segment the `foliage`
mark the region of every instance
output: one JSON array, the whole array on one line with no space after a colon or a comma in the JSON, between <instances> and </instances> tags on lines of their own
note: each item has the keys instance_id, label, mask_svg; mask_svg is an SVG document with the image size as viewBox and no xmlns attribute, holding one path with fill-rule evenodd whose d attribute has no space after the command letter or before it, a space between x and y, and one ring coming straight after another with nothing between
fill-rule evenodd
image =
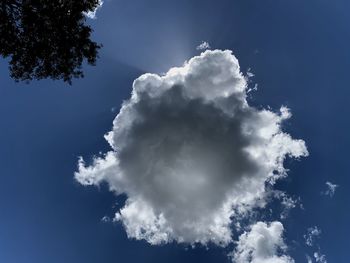
<instances>
[{"instance_id":1,"label":"foliage","mask_svg":"<svg viewBox=\"0 0 350 263\"><path fill-rule=\"evenodd\" d=\"M92 30L89 26L85 24L86 20L84 13L95 9L99 5L99 0L1 0L0 7L0 54L5 58L9 58L9 66L11 77L17 81L22 80L28 81L34 79L41 79L45 78L60 79L70 83L73 77L78 78L84 76L82 69L82 63L86 60L90 65L95 65L96 59L100 45L90 40Z\"/></svg>"}]
</instances>

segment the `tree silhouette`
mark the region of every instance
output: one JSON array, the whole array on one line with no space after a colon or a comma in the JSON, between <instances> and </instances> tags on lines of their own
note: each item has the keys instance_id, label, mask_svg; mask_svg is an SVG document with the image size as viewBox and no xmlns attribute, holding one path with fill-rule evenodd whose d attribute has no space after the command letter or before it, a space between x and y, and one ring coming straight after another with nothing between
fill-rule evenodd
<instances>
[{"instance_id":1,"label":"tree silhouette","mask_svg":"<svg viewBox=\"0 0 350 263\"><path fill-rule=\"evenodd\" d=\"M5 58L9 58L9 67L11 77L17 81L28 81L34 79L52 78L53 79L62 79L71 84L72 77L76 78L83 77L82 64L85 61L94 66L100 45L90 40L92 29L85 24L86 19L84 14L95 9L99 5L99 0L0 0L0 54Z\"/></svg>"}]
</instances>

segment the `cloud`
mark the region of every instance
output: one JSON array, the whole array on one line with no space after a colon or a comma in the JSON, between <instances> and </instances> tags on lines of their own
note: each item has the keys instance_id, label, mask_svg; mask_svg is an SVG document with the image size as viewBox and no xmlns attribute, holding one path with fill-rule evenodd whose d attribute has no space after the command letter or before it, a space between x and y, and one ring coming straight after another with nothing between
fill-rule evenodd
<instances>
[{"instance_id":1,"label":"cloud","mask_svg":"<svg viewBox=\"0 0 350 263\"><path fill-rule=\"evenodd\" d=\"M307 263L327 263L327 260L325 255L320 252L314 252L313 257L314 255L314 261L313 258L308 255L306 255Z\"/></svg>"},{"instance_id":2,"label":"cloud","mask_svg":"<svg viewBox=\"0 0 350 263\"><path fill-rule=\"evenodd\" d=\"M282 107L278 113L264 109L260 110L249 105L246 99L247 82L240 70L238 59L228 50L208 50L193 58L180 67L170 69L165 75L145 74L134 81L131 98L124 102L113 123L113 129L105 137L113 149L101 157L96 157L90 167L80 158L75 178L83 185L98 185L103 182L107 182L111 191L118 195L123 194L127 196L125 206L116 213L115 220L122 223L129 237L139 240L143 239L152 244L159 244L175 241L180 243L201 244L213 243L224 246L232 242L231 225L234 219L259 204L266 194L266 184L273 185L276 180L287 175L283 163L287 156L297 158L308 154L304 141L292 139L290 135L282 131L281 124L292 115L287 107ZM273 224L272 230L281 228Z\"/></svg>"},{"instance_id":3,"label":"cloud","mask_svg":"<svg viewBox=\"0 0 350 263\"><path fill-rule=\"evenodd\" d=\"M308 255L306 255L307 263L313 263L313 262L312 258Z\"/></svg>"},{"instance_id":4,"label":"cloud","mask_svg":"<svg viewBox=\"0 0 350 263\"><path fill-rule=\"evenodd\" d=\"M203 41L195 48L198 50L203 50L210 49L210 44L208 42L204 41Z\"/></svg>"},{"instance_id":5,"label":"cloud","mask_svg":"<svg viewBox=\"0 0 350 263\"><path fill-rule=\"evenodd\" d=\"M247 75L248 79L251 78L252 78L256 75L251 71L251 68L248 68L246 75Z\"/></svg>"},{"instance_id":6,"label":"cloud","mask_svg":"<svg viewBox=\"0 0 350 263\"><path fill-rule=\"evenodd\" d=\"M322 193L327 196L333 197L335 193L337 187L339 187L339 185L334 184L328 181L326 182L327 190L324 192Z\"/></svg>"},{"instance_id":7,"label":"cloud","mask_svg":"<svg viewBox=\"0 0 350 263\"><path fill-rule=\"evenodd\" d=\"M307 232L308 233L304 235L304 237L306 245L312 247L314 244L316 238L319 238L322 232L317 226L312 227L308 228Z\"/></svg>"},{"instance_id":8,"label":"cloud","mask_svg":"<svg viewBox=\"0 0 350 263\"><path fill-rule=\"evenodd\" d=\"M104 216L101 218L101 222L106 223L108 223L112 221L110 217L108 216Z\"/></svg>"},{"instance_id":9,"label":"cloud","mask_svg":"<svg viewBox=\"0 0 350 263\"><path fill-rule=\"evenodd\" d=\"M97 7L92 11L91 11L84 13L85 16L91 19L95 19L97 18L96 14L99 9L103 6L104 2L103 0L99 0L98 3Z\"/></svg>"},{"instance_id":10,"label":"cloud","mask_svg":"<svg viewBox=\"0 0 350 263\"><path fill-rule=\"evenodd\" d=\"M323 263L327 263L326 256L318 252L315 252L314 254L315 262Z\"/></svg>"},{"instance_id":11,"label":"cloud","mask_svg":"<svg viewBox=\"0 0 350 263\"><path fill-rule=\"evenodd\" d=\"M307 263L327 263L327 260L325 255L320 253L321 252L316 252L312 255L314 256L314 261L313 258L308 255L306 255Z\"/></svg>"},{"instance_id":12,"label":"cloud","mask_svg":"<svg viewBox=\"0 0 350 263\"><path fill-rule=\"evenodd\" d=\"M280 215L280 219L282 220L287 218L289 214L290 210L291 210L299 206L299 208L303 209L303 206L300 200L300 198L295 199L289 196L289 195L282 191L279 191L275 190L274 192L273 190L274 197L280 200L280 203L283 209Z\"/></svg>"},{"instance_id":13,"label":"cloud","mask_svg":"<svg viewBox=\"0 0 350 263\"><path fill-rule=\"evenodd\" d=\"M308 262L309 263L315 262L318 263L327 263L326 257L325 255L321 253L321 250L319 245L315 244L316 239L320 238L322 231L316 226L308 228L307 232L308 233L304 235L305 242L307 246L311 247L315 247L316 246L318 251L314 252L314 254L313 255L315 260L313 262L313 259L308 255L306 255Z\"/></svg>"},{"instance_id":14,"label":"cloud","mask_svg":"<svg viewBox=\"0 0 350 263\"><path fill-rule=\"evenodd\" d=\"M244 232L239 238L236 249L232 255L231 254L233 262L238 263L293 263L294 261L291 257L285 254L286 250L286 246L283 237L283 233L284 229L282 223L276 221L269 224L264 222L258 222L252 226L249 232Z\"/></svg>"}]
</instances>

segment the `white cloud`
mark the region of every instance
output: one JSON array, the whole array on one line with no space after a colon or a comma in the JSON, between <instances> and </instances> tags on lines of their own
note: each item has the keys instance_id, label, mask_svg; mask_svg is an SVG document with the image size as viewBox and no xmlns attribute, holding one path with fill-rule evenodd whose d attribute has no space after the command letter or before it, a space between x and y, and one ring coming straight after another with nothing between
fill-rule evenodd
<instances>
[{"instance_id":1,"label":"white cloud","mask_svg":"<svg viewBox=\"0 0 350 263\"><path fill-rule=\"evenodd\" d=\"M323 194L328 196L333 197L335 193L337 187L339 187L339 185L334 184L328 181L327 180L326 185L327 189L326 190Z\"/></svg>"},{"instance_id":2,"label":"white cloud","mask_svg":"<svg viewBox=\"0 0 350 263\"><path fill-rule=\"evenodd\" d=\"M286 219L289 214L290 210L291 210L298 206L301 208L303 207L300 201L300 198L296 199L293 198L286 194L285 192L281 191L274 191L274 196L279 199L283 208L282 213L281 211L280 218L282 219Z\"/></svg>"},{"instance_id":3,"label":"white cloud","mask_svg":"<svg viewBox=\"0 0 350 263\"><path fill-rule=\"evenodd\" d=\"M203 50L210 49L210 44L208 42L204 41L203 41L195 48L198 50Z\"/></svg>"},{"instance_id":4,"label":"white cloud","mask_svg":"<svg viewBox=\"0 0 350 263\"><path fill-rule=\"evenodd\" d=\"M104 216L101 218L101 222L106 223L111 222L112 221L110 217L106 216Z\"/></svg>"},{"instance_id":5,"label":"white cloud","mask_svg":"<svg viewBox=\"0 0 350 263\"><path fill-rule=\"evenodd\" d=\"M322 231L316 226L308 228L307 232L308 233L304 235L305 242L307 246L311 247L315 247L316 246L318 251L313 254L315 260L313 262L313 260L308 254L307 257L308 263L314 263L312 262L319 263L327 263L326 256L323 254L321 252L320 246L316 244L316 239L320 238Z\"/></svg>"},{"instance_id":6,"label":"white cloud","mask_svg":"<svg viewBox=\"0 0 350 263\"><path fill-rule=\"evenodd\" d=\"M322 232L317 226L312 227L308 228L307 232L308 233L304 235L304 237L306 245L312 247L314 244L316 238L319 238Z\"/></svg>"},{"instance_id":7,"label":"white cloud","mask_svg":"<svg viewBox=\"0 0 350 263\"><path fill-rule=\"evenodd\" d=\"M85 16L91 19L94 19L98 18L96 16L97 11L102 7L104 2L102 1L104 0L99 0L98 2L98 6L92 11L91 11L84 13Z\"/></svg>"},{"instance_id":8,"label":"white cloud","mask_svg":"<svg viewBox=\"0 0 350 263\"><path fill-rule=\"evenodd\" d=\"M320 252L314 252L313 257L314 255L314 261L313 258L308 255L306 255L307 263L327 263L327 260L325 255Z\"/></svg>"},{"instance_id":9,"label":"white cloud","mask_svg":"<svg viewBox=\"0 0 350 263\"><path fill-rule=\"evenodd\" d=\"M318 252L315 252L314 254L315 262L323 263L327 263L326 257L325 255Z\"/></svg>"},{"instance_id":10,"label":"white cloud","mask_svg":"<svg viewBox=\"0 0 350 263\"><path fill-rule=\"evenodd\" d=\"M313 262L312 258L308 255L306 255L307 263L313 263Z\"/></svg>"},{"instance_id":11,"label":"white cloud","mask_svg":"<svg viewBox=\"0 0 350 263\"><path fill-rule=\"evenodd\" d=\"M251 227L250 231L242 234L239 238L236 249L232 255L233 262L238 263L293 263L294 261L290 256L286 255L286 247L285 243L283 239L283 233L284 229L282 223L276 221L269 224L262 222L258 222Z\"/></svg>"},{"instance_id":12,"label":"white cloud","mask_svg":"<svg viewBox=\"0 0 350 263\"><path fill-rule=\"evenodd\" d=\"M123 224L130 238L143 239L152 244L157 244L175 241L193 244L197 243L206 244L210 242L225 246L232 241L230 226L233 219L256 205L258 199L260 205L266 193L265 185L274 183L277 179L286 175L283 163L286 156L295 157L305 156L308 154L304 141L292 139L290 135L281 131L281 123L292 116L288 108L281 107L279 114L265 109L259 110L248 105L246 98L247 83L240 71L238 61L231 51L209 50L191 59L182 67L170 69L165 75L145 74L134 81L131 98L124 102L120 111L113 123L113 130L105 136L113 150L100 157L95 158L94 163L87 167L81 158L75 177L77 181L84 185L98 185L102 182L107 182L112 192L127 195L126 205L116 214L115 219ZM274 223L273 229L278 228Z\"/></svg>"},{"instance_id":13,"label":"white cloud","mask_svg":"<svg viewBox=\"0 0 350 263\"><path fill-rule=\"evenodd\" d=\"M247 73L246 74L248 79L251 78L252 78L256 75L252 72L251 68L248 68Z\"/></svg>"}]
</instances>

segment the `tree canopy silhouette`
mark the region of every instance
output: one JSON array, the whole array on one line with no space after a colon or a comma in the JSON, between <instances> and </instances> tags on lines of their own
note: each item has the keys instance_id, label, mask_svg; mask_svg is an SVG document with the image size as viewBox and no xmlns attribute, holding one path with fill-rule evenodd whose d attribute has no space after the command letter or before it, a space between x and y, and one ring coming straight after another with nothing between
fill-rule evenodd
<instances>
[{"instance_id":1,"label":"tree canopy silhouette","mask_svg":"<svg viewBox=\"0 0 350 263\"><path fill-rule=\"evenodd\" d=\"M100 45L90 40L92 30L89 25L85 25L86 19L84 14L95 9L99 4L99 0L0 0L0 54L5 58L9 58L9 67L11 77L17 81L21 80L28 81L34 79L52 78L53 79L62 79L70 84L73 78L83 77L82 64L86 60L90 65L95 65Z\"/></svg>"}]
</instances>

